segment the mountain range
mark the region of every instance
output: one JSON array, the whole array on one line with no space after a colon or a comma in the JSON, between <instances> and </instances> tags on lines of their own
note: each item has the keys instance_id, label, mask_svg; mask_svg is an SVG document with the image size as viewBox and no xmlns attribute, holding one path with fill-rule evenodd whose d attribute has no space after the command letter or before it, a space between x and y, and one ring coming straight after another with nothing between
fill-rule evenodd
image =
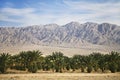
<instances>
[{"instance_id":1,"label":"mountain range","mask_svg":"<svg viewBox=\"0 0 120 80\"><path fill-rule=\"evenodd\" d=\"M78 22L71 22L62 26L55 24L37 25L24 27L0 27L0 47L5 46L9 46L26 45L32 45L49 46L65 47L72 48L79 48L83 46L94 45L101 45L105 46L120 47L120 26L114 24L106 23L99 24L97 23L88 22L81 24Z\"/></svg>"}]
</instances>

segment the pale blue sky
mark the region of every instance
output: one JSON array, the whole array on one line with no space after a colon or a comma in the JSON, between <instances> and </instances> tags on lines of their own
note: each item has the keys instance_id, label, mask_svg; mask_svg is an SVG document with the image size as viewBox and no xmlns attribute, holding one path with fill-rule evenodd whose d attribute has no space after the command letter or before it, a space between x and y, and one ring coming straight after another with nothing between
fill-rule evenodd
<instances>
[{"instance_id":1,"label":"pale blue sky","mask_svg":"<svg viewBox=\"0 0 120 80\"><path fill-rule=\"evenodd\" d=\"M90 22L102 23L106 22L114 24L120 25L120 0L0 0L0 26L24 26L33 25L46 24L55 23L59 25L63 25L72 21L76 21L81 23Z\"/></svg>"}]
</instances>

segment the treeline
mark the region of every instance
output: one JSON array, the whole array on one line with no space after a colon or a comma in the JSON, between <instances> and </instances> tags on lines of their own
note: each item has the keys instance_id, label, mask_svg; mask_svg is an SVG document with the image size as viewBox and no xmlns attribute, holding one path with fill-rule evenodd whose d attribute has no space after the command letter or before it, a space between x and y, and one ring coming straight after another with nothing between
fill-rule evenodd
<instances>
[{"instance_id":1,"label":"treeline","mask_svg":"<svg viewBox=\"0 0 120 80\"><path fill-rule=\"evenodd\" d=\"M0 56L0 73L6 73L6 72L8 68L13 69L26 71L30 72L35 73L38 71L36 70L50 71L57 72L72 71L70 70L74 71L79 70L82 72L86 72L91 73L93 71L98 72L99 69L101 72L105 72L105 70L108 70L112 72L112 73L119 72L120 72L120 53L116 52L113 51L108 54L94 53L84 56L86 55L75 55L71 57L64 56L63 53L59 52L53 52L52 55L50 55L43 57L40 51L36 50L37 51L33 50L35 51L23 51L16 55L13 55L13 56L7 53L1 53Z\"/></svg>"}]
</instances>

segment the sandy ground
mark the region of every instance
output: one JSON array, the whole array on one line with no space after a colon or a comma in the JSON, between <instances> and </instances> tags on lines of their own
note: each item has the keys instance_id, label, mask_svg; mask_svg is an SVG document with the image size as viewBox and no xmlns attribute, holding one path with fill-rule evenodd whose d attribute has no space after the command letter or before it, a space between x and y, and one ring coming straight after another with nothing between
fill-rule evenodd
<instances>
[{"instance_id":1,"label":"sandy ground","mask_svg":"<svg viewBox=\"0 0 120 80\"><path fill-rule=\"evenodd\" d=\"M32 74L28 73L30 74L0 74L0 80L120 80L120 73L38 73Z\"/></svg>"},{"instance_id":2,"label":"sandy ground","mask_svg":"<svg viewBox=\"0 0 120 80\"><path fill-rule=\"evenodd\" d=\"M59 52L59 51L63 53L64 53L64 55L68 56L72 56L76 54L87 55L93 52L99 52L103 54L107 54L108 53L112 51L110 50L118 51L116 50L115 50L107 46L103 46L105 47L98 45L100 46L95 45L97 46L81 46L81 48L70 48L60 47L46 46L33 45L23 46L25 45L21 46L6 46L8 47L4 46L0 47L0 52L3 53L1 52L6 52L7 54L7 52L13 55L13 54L17 54L22 51L34 50L38 50L42 52L43 55L46 55L53 54L51 53L56 51Z\"/></svg>"}]
</instances>

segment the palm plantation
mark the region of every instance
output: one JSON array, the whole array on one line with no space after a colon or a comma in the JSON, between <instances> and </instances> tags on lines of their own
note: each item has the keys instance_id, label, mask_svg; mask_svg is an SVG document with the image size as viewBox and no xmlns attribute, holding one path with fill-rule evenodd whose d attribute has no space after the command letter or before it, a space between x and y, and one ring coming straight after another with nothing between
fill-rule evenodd
<instances>
[{"instance_id":1,"label":"palm plantation","mask_svg":"<svg viewBox=\"0 0 120 80\"><path fill-rule=\"evenodd\" d=\"M112 73L119 72L120 72L120 53L111 51L113 52L106 54L105 55L100 53L93 53L89 55L75 55L71 57L64 56L63 53L59 52L53 52L52 55L48 55L44 57L42 55L40 51L36 50L37 51L33 50L35 51L23 51L16 55L14 55L12 56L7 53L1 53L0 56L0 73L6 73L6 72L8 68L13 69L26 71L30 72L35 73L39 70L47 71L58 72L62 72L66 71L70 72L71 70L73 71L80 70L80 72L86 72L91 73L93 70L93 72L97 72L101 70L101 72L105 72L107 70L111 71Z\"/></svg>"}]
</instances>

